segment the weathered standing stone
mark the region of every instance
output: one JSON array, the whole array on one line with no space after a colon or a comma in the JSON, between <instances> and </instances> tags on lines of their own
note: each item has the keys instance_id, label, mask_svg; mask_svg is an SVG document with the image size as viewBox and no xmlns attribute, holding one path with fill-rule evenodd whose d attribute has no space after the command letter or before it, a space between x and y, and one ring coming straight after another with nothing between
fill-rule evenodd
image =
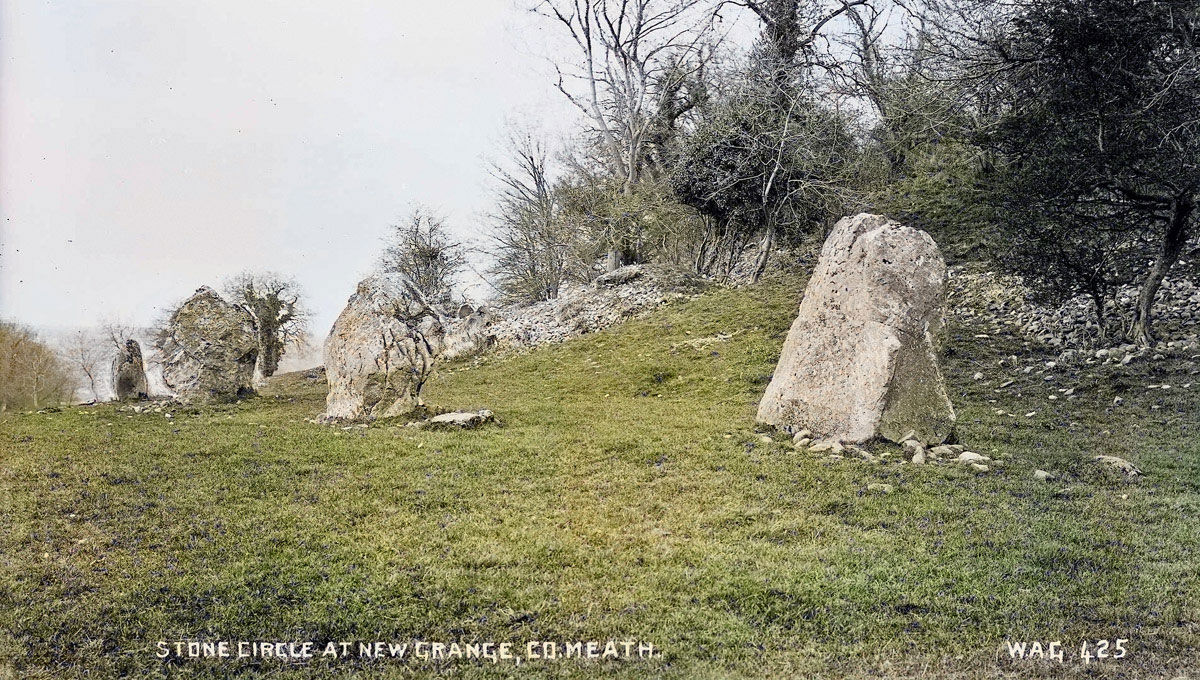
<instances>
[{"instance_id":1,"label":"weathered standing stone","mask_svg":"<svg viewBox=\"0 0 1200 680\"><path fill-rule=\"evenodd\" d=\"M320 420L329 421L399 416L422 404L421 392L425 382L433 373L444 333L441 316L408 278L398 274L376 274L361 281L331 329L324 346L324 359L329 387L326 410Z\"/></svg>"},{"instance_id":2,"label":"weathered standing stone","mask_svg":"<svg viewBox=\"0 0 1200 680\"><path fill-rule=\"evenodd\" d=\"M117 400L136 399L147 399L149 394L143 359L139 343L135 340L127 339L124 348L118 351L112 366L112 382Z\"/></svg>"},{"instance_id":3,"label":"weathered standing stone","mask_svg":"<svg viewBox=\"0 0 1200 680\"><path fill-rule=\"evenodd\" d=\"M936 244L927 233L903 226L878 215L862 214L840 220L827 238L782 351L776 370L758 409L758 421L780 427L808 427L821 438L860 443L878 435L897 442L915 431L915 438L925 444L943 443L952 432L956 418L937 364L937 344L943 321L946 267Z\"/></svg>"},{"instance_id":4,"label":"weathered standing stone","mask_svg":"<svg viewBox=\"0 0 1200 680\"><path fill-rule=\"evenodd\" d=\"M397 273L382 273L363 280L332 328L324 346L324 360L329 388L326 411L321 417L324 422L398 416L423 405L421 394L424 384L433 373L438 361L470 355L495 343L490 331L494 316L486 309L474 309L464 305L452 319L429 302L409 279Z\"/></svg>"},{"instance_id":5,"label":"weathered standing stone","mask_svg":"<svg viewBox=\"0 0 1200 680\"><path fill-rule=\"evenodd\" d=\"M255 322L248 311L223 299L216 291L206 286L199 289L172 314L157 343L163 354L163 380L182 399L230 399L254 393L252 383L258 351Z\"/></svg>"}]
</instances>

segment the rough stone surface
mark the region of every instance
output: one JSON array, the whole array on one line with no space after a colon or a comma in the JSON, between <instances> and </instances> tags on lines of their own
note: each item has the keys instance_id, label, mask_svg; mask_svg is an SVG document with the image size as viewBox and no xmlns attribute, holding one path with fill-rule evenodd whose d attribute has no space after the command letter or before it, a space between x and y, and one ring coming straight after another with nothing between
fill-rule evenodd
<instances>
[{"instance_id":1,"label":"rough stone surface","mask_svg":"<svg viewBox=\"0 0 1200 680\"><path fill-rule=\"evenodd\" d=\"M157 343L163 357L162 375L165 384L182 400L232 399L253 393L253 379L258 350L255 322L250 313L241 306L228 302L208 286L199 289L172 314Z\"/></svg>"},{"instance_id":2,"label":"rough stone surface","mask_svg":"<svg viewBox=\"0 0 1200 680\"><path fill-rule=\"evenodd\" d=\"M780 427L807 427L823 438L859 443L880 435L896 442L913 431L922 443L942 443L951 433L956 419L936 361L937 344L943 321L945 265L937 246L928 234L890 221L879 215L862 214L840 220L828 237L784 345L777 368L758 409L758 421Z\"/></svg>"},{"instance_id":3,"label":"rough stone surface","mask_svg":"<svg viewBox=\"0 0 1200 680\"><path fill-rule=\"evenodd\" d=\"M129 339L113 360L112 369L112 382L116 400L139 399L145 399L149 397L149 392L141 348L137 340Z\"/></svg>"},{"instance_id":4,"label":"rough stone surface","mask_svg":"<svg viewBox=\"0 0 1200 680\"><path fill-rule=\"evenodd\" d=\"M324 344L324 362L329 389L325 413L320 418L323 422L397 416L407 413L422 404L421 391L426 380L432 375L445 333L442 318L407 277L397 274L377 274L362 281L335 322Z\"/></svg>"}]
</instances>

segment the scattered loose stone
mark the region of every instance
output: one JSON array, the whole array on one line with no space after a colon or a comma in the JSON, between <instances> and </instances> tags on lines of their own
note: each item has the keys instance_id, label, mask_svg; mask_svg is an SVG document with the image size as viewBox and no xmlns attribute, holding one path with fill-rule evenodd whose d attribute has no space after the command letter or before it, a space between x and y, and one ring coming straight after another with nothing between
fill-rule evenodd
<instances>
[{"instance_id":1,"label":"scattered loose stone","mask_svg":"<svg viewBox=\"0 0 1200 680\"><path fill-rule=\"evenodd\" d=\"M1038 469L1033 472L1034 478L1040 481L1050 481L1056 478L1054 475L1044 470Z\"/></svg>"},{"instance_id":2,"label":"scattered loose stone","mask_svg":"<svg viewBox=\"0 0 1200 680\"><path fill-rule=\"evenodd\" d=\"M459 429L473 429L495 421L494 415L492 411L486 409L476 412L454 412L442 414L435 416L428 421L428 427L432 428Z\"/></svg>"},{"instance_id":3,"label":"scattered loose stone","mask_svg":"<svg viewBox=\"0 0 1200 680\"><path fill-rule=\"evenodd\" d=\"M989 466L984 464L976 463L970 463L971 468L978 472L986 472L990 470Z\"/></svg>"},{"instance_id":4,"label":"scattered loose stone","mask_svg":"<svg viewBox=\"0 0 1200 680\"><path fill-rule=\"evenodd\" d=\"M808 447L812 442L813 440L809 438L803 438L801 439L795 440L793 444L796 449L800 449Z\"/></svg>"},{"instance_id":5,"label":"scattered loose stone","mask_svg":"<svg viewBox=\"0 0 1200 680\"><path fill-rule=\"evenodd\" d=\"M960 463L976 463L990 460L989 458L975 452L965 451L957 457L956 461Z\"/></svg>"},{"instance_id":6,"label":"scattered loose stone","mask_svg":"<svg viewBox=\"0 0 1200 680\"><path fill-rule=\"evenodd\" d=\"M811 441L813 434L809 429L805 428L800 430L793 435L793 442L797 442L803 439L808 439Z\"/></svg>"},{"instance_id":7,"label":"scattered loose stone","mask_svg":"<svg viewBox=\"0 0 1200 680\"><path fill-rule=\"evenodd\" d=\"M1130 462L1120 457L1105 455L1097 455L1092 459L1121 472L1127 476L1133 477L1141 474L1140 470Z\"/></svg>"},{"instance_id":8,"label":"scattered loose stone","mask_svg":"<svg viewBox=\"0 0 1200 680\"><path fill-rule=\"evenodd\" d=\"M902 446L906 455L910 457L910 458L919 454L924 458L925 448L920 442L912 439L903 441Z\"/></svg>"},{"instance_id":9,"label":"scattered loose stone","mask_svg":"<svg viewBox=\"0 0 1200 680\"><path fill-rule=\"evenodd\" d=\"M894 486L886 483L872 483L867 486L868 491L885 494L891 494L894 490Z\"/></svg>"}]
</instances>

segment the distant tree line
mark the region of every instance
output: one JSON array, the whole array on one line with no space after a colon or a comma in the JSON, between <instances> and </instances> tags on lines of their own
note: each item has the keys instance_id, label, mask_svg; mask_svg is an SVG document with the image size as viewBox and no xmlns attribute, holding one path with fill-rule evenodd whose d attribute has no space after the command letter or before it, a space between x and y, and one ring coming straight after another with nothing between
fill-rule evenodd
<instances>
[{"instance_id":1,"label":"distant tree line","mask_svg":"<svg viewBox=\"0 0 1200 680\"><path fill-rule=\"evenodd\" d=\"M32 330L8 322L0 322L0 412L18 408L41 408L70 401L75 390L75 379L69 367L49 345L40 340Z\"/></svg>"}]
</instances>

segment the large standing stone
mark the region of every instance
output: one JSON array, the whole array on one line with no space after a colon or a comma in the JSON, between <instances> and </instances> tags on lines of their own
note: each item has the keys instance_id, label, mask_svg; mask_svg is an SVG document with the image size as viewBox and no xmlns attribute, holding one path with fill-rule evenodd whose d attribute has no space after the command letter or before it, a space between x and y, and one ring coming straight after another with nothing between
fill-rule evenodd
<instances>
[{"instance_id":1,"label":"large standing stone","mask_svg":"<svg viewBox=\"0 0 1200 680\"><path fill-rule=\"evenodd\" d=\"M253 393L253 379L258 350L255 322L247 310L225 300L214 290L206 286L199 289L172 314L158 341L163 355L163 380L182 399L231 399Z\"/></svg>"},{"instance_id":2,"label":"large standing stone","mask_svg":"<svg viewBox=\"0 0 1200 680\"><path fill-rule=\"evenodd\" d=\"M927 233L898 224L878 215L862 214L840 220L827 239L785 343L773 377L758 408L758 421L780 427L809 428L820 438L860 443L878 435L897 442L914 432L916 439L926 444L944 442L954 429L955 415L937 364L937 346L943 320L946 267L936 244Z\"/></svg>"},{"instance_id":3,"label":"large standing stone","mask_svg":"<svg viewBox=\"0 0 1200 680\"><path fill-rule=\"evenodd\" d=\"M329 388L326 411L320 418L325 421L396 416L409 412L422 403L421 390L434 369L444 333L441 315L424 297L409 279L399 274L378 274L361 281L333 326L324 346L324 360Z\"/></svg>"},{"instance_id":4,"label":"large standing stone","mask_svg":"<svg viewBox=\"0 0 1200 680\"><path fill-rule=\"evenodd\" d=\"M139 343L135 340L128 338L123 349L119 350L112 364L112 382L117 400L136 399L147 399L149 393L142 354Z\"/></svg>"}]
</instances>

